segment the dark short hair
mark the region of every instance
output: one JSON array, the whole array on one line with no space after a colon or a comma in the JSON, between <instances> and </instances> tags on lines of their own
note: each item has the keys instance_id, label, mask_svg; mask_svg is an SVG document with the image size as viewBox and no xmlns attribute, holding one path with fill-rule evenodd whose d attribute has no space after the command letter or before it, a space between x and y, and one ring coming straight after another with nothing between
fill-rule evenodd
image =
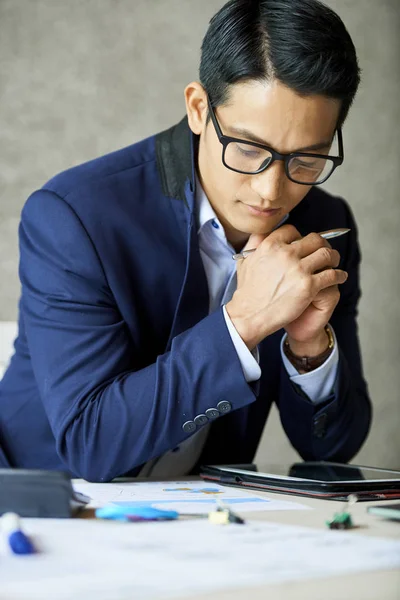
<instances>
[{"instance_id":1,"label":"dark short hair","mask_svg":"<svg viewBox=\"0 0 400 600\"><path fill-rule=\"evenodd\" d=\"M229 0L212 18L202 44L200 67L200 80L215 107L228 101L230 86L238 82L249 80L268 81L277 80L301 95L317 94L341 100L341 109L338 126L343 125L360 83L360 71L354 44L341 19L334 11L318 0Z\"/></svg>"}]
</instances>

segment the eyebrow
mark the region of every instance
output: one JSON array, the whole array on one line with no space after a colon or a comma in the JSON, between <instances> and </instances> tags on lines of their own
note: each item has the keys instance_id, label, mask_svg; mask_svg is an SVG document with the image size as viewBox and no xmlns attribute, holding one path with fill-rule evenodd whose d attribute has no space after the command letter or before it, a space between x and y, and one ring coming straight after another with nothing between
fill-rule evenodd
<instances>
[{"instance_id":1,"label":"eyebrow","mask_svg":"<svg viewBox=\"0 0 400 600\"><path fill-rule=\"evenodd\" d=\"M270 147L272 147L260 138L249 131L242 128L231 127L229 128L235 135L242 136L248 140ZM306 147L300 148L291 152L303 152L307 151L320 150L328 147L332 144L332 140L328 140L330 141L325 141L312 145Z\"/></svg>"}]
</instances>

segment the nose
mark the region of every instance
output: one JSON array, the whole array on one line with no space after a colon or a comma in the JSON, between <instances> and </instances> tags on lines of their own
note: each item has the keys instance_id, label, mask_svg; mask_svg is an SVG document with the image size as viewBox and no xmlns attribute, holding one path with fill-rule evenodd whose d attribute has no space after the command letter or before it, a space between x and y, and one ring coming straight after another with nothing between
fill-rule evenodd
<instances>
[{"instance_id":1,"label":"nose","mask_svg":"<svg viewBox=\"0 0 400 600\"><path fill-rule=\"evenodd\" d=\"M264 171L256 175L251 175L251 188L263 201L273 203L278 201L282 194L284 184L286 176L284 166L284 161L277 160Z\"/></svg>"}]
</instances>

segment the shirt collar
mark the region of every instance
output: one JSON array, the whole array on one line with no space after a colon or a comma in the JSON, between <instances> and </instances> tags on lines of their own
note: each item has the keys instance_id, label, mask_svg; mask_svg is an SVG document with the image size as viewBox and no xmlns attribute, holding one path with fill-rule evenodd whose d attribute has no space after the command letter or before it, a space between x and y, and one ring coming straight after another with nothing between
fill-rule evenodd
<instances>
[{"instance_id":1,"label":"shirt collar","mask_svg":"<svg viewBox=\"0 0 400 600\"><path fill-rule=\"evenodd\" d=\"M198 234L204 226L209 222L215 219L219 223L218 218L207 197L196 173L196 207L197 221L199 225Z\"/></svg>"}]
</instances>

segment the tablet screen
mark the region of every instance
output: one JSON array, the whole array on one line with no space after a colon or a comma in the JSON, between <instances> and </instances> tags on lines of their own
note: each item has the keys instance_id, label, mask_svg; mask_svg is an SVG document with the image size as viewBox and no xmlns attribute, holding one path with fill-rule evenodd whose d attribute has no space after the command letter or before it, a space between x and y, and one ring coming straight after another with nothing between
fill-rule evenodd
<instances>
[{"instance_id":1,"label":"tablet screen","mask_svg":"<svg viewBox=\"0 0 400 600\"><path fill-rule=\"evenodd\" d=\"M351 482L362 481L385 481L393 479L400 480L400 472L383 469L377 469L368 467L348 465L337 463L330 463L326 464L322 462L306 462L304 463L296 463L290 468L289 473L292 477L297 477L323 481L347 481Z\"/></svg>"},{"instance_id":2,"label":"tablet screen","mask_svg":"<svg viewBox=\"0 0 400 600\"><path fill-rule=\"evenodd\" d=\"M322 481L338 481L347 482L400 480L400 471L391 470L367 467L355 465L349 465L338 463L312 462L306 462L293 464L288 472L288 476L298 479L304 479Z\"/></svg>"},{"instance_id":3,"label":"tablet screen","mask_svg":"<svg viewBox=\"0 0 400 600\"><path fill-rule=\"evenodd\" d=\"M348 482L375 481L375 482L392 480L396 481L400 481L400 471L382 469L337 463L325 462L305 462L303 463L296 463L290 467L287 475L272 472L257 466L250 471L242 468L237 468L233 465L220 465L219 469L225 469L234 475L238 475L245 474L250 475L255 479L267 477L273 479L275 478L286 482L303 480L304 481L335 482Z\"/></svg>"}]
</instances>

